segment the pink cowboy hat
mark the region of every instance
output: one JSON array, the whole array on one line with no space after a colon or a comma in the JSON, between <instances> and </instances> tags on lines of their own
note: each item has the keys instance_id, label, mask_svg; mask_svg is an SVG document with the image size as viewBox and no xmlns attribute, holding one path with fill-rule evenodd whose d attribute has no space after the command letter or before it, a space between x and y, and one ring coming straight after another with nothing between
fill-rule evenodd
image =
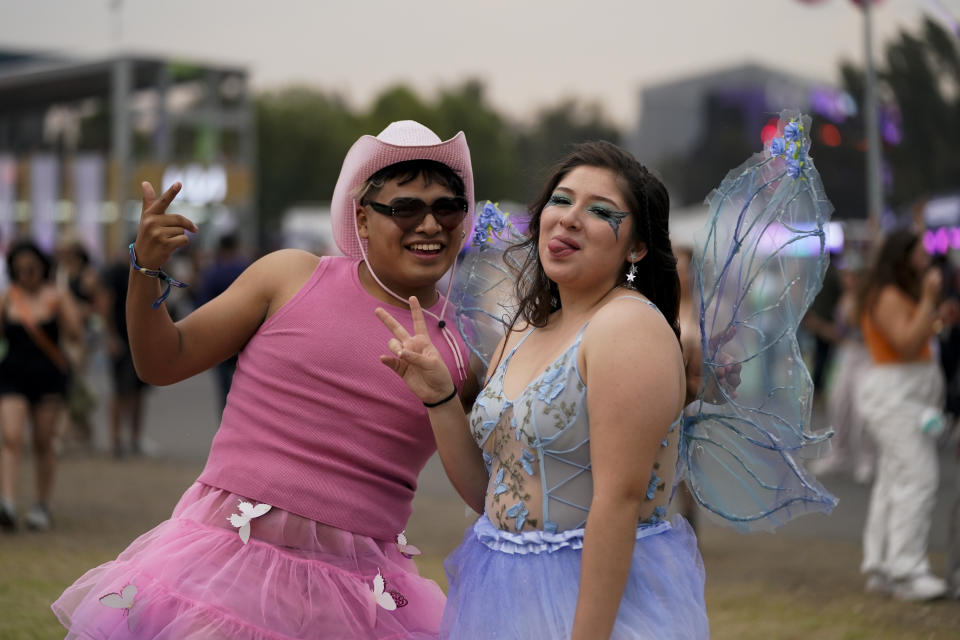
<instances>
[{"instance_id":1,"label":"pink cowboy hat","mask_svg":"<svg viewBox=\"0 0 960 640\"><path fill-rule=\"evenodd\" d=\"M379 170L396 163L413 160L431 160L442 163L455 171L463 179L468 207L467 216L464 221L464 229L469 231L472 226L474 207L474 185L470 155L464 132L460 132L444 142L432 131L423 125L411 120L392 122L377 136L364 135L354 143L347 153L336 185L331 203L331 221L335 242L342 253L348 257L361 258L366 251L366 240L359 239L356 230L356 203L352 194L362 183Z\"/></svg>"}]
</instances>

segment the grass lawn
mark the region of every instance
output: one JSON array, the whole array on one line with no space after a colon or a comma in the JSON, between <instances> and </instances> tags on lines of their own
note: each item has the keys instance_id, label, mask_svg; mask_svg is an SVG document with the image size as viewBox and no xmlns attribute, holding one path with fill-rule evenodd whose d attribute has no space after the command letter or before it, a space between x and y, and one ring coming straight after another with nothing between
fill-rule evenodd
<instances>
[{"instance_id":1,"label":"grass lawn","mask_svg":"<svg viewBox=\"0 0 960 640\"><path fill-rule=\"evenodd\" d=\"M745 536L709 524L700 533L707 574L706 600L714 639L816 640L943 640L960 638L960 601L944 601L926 604L903 603L864 594L857 568L860 556L859 547L850 543L764 534ZM59 639L65 634L48 607L62 590L89 568L114 558L131 540L168 516L179 495L198 476L198 467L151 460L129 460L118 462L104 458L76 457L62 461L53 510L56 530L42 534L25 532L0 538L0 640ZM422 573L445 585L441 559L458 544L462 530L469 524L461 504L451 499L419 496L407 535L424 553L418 563ZM24 468L22 505L29 504L29 468ZM934 556L935 567L941 570L944 558Z\"/></svg>"}]
</instances>

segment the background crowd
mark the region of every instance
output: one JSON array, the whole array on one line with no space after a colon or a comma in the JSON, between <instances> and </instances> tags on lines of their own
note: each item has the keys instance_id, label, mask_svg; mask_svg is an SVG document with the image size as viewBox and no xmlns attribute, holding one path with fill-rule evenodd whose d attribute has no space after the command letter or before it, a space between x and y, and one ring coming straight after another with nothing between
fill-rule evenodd
<instances>
[{"instance_id":1,"label":"background crowd","mask_svg":"<svg viewBox=\"0 0 960 640\"><path fill-rule=\"evenodd\" d=\"M12 533L24 525L31 530L48 530L53 524L49 506L58 456L74 454L93 454L104 448L115 459L144 454L149 441L142 432L147 384L137 376L129 349L125 308L130 264L125 254L114 260L92 259L80 240L66 239L50 256L29 239L15 239L8 247L0 297L2 332L0 336L0 429L1 435L0 529ZM232 234L228 233L219 238L216 251L206 252L193 249L180 255L175 262L178 273L195 285L170 308L178 317L222 292L250 263ZM23 514L17 504L21 457L28 448L36 456L34 501ZM236 361L233 357L217 366L218 406L223 407ZM112 383L109 388L98 387L88 378L92 359L106 361ZM101 404L108 407L106 425L93 425L96 407ZM97 432L107 433L107 444L95 442Z\"/></svg>"}]
</instances>

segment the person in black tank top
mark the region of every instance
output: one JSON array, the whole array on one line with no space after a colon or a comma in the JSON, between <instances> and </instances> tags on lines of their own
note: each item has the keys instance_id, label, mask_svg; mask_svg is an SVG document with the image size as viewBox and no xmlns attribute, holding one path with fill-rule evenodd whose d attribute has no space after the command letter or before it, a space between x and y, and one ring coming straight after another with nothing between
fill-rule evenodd
<instances>
[{"instance_id":1,"label":"person in black tank top","mask_svg":"<svg viewBox=\"0 0 960 640\"><path fill-rule=\"evenodd\" d=\"M32 425L36 467L36 501L26 515L25 522L31 529L48 529L51 524L48 506L55 470L54 433L56 422L62 411L69 366L59 346L60 337L78 338L82 331L71 294L57 289L50 280L50 262L37 246L27 241L12 246L7 258L11 284L0 300L3 336L7 344L6 355L0 363L0 500L0 528L8 532L17 528L15 501L20 459L28 419Z\"/></svg>"}]
</instances>

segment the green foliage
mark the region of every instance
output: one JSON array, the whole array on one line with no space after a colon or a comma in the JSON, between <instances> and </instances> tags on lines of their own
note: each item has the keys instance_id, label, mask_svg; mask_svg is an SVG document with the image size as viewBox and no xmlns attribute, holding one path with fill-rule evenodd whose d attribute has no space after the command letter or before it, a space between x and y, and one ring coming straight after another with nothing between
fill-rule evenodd
<instances>
[{"instance_id":1,"label":"green foliage","mask_svg":"<svg viewBox=\"0 0 960 640\"><path fill-rule=\"evenodd\" d=\"M892 174L892 189L888 192L891 204L901 206L928 195L958 188L957 178L960 174L960 156L955 148L960 138L960 54L956 37L928 17L917 35L902 30L897 39L888 44L878 69L879 91L882 100L895 103L900 112L903 138L899 145L885 147L884 155ZM864 84L862 70L845 64L841 69L844 86L861 104ZM857 123L862 137L862 118Z\"/></svg>"},{"instance_id":2,"label":"green foliage","mask_svg":"<svg viewBox=\"0 0 960 640\"><path fill-rule=\"evenodd\" d=\"M297 88L261 95L257 101L257 118L259 207L263 229L275 229L282 212L294 203L328 200L331 196L345 153L361 132L361 123L340 98L309 89Z\"/></svg>"},{"instance_id":3,"label":"green foliage","mask_svg":"<svg viewBox=\"0 0 960 640\"><path fill-rule=\"evenodd\" d=\"M395 85L384 90L375 100L371 108L370 113L362 117L365 132L374 134L382 130L392 122L399 120L415 120L436 131L436 124L435 109L425 104L413 90L403 85Z\"/></svg>"},{"instance_id":4,"label":"green foliage","mask_svg":"<svg viewBox=\"0 0 960 640\"><path fill-rule=\"evenodd\" d=\"M512 126L486 102L482 83L477 80L470 80L458 87L441 92L436 105L437 130L449 135L461 130L465 132L470 145L475 181L476 198L496 200L509 198L516 199L519 193L518 172L518 158L516 136Z\"/></svg>"},{"instance_id":5,"label":"green foliage","mask_svg":"<svg viewBox=\"0 0 960 640\"><path fill-rule=\"evenodd\" d=\"M523 201L533 200L551 166L568 153L572 144L594 140L606 140L620 145L622 137L620 131L605 118L599 105L582 103L574 99L568 99L556 105L540 110L532 127L520 136L519 149L523 164L521 197Z\"/></svg>"},{"instance_id":6,"label":"green foliage","mask_svg":"<svg viewBox=\"0 0 960 640\"><path fill-rule=\"evenodd\" d=\"M584 105L570 99L540 112L532 125L524 127L510 122L488 103L483 82L472 78L461 84L441 90L434 100L426 100L406 85L397 84L386 89L377 96L367 111L352 110L341 97L302 87L263 94L257 97L258 179L261 237L279 226L279 220L285 210L296 203L329 201L344 157L351 144L363 134L376 134L394 120L413 119L433 129L444 140L464 130L470 145L478 199L525 201L531 199L544 171L567 151L571 143L600 138L618 142L622 134L605 119L598 105Z\"/></svg>"}]
</instances>

